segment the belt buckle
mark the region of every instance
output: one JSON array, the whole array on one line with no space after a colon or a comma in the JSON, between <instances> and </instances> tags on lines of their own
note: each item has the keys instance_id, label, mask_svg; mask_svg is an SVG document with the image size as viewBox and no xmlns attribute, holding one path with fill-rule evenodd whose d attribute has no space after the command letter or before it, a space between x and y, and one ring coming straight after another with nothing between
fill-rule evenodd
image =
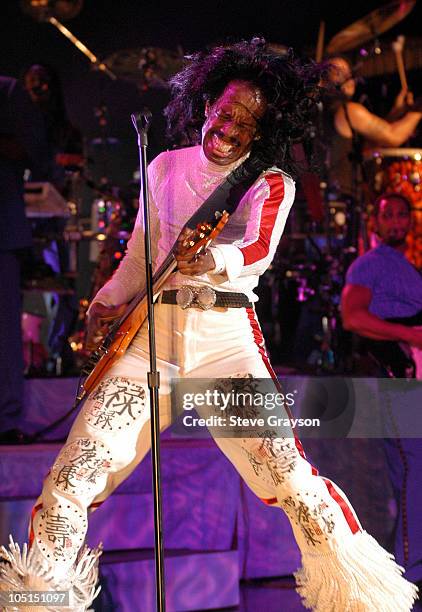
<instances>
[{"instance_id":1,"label":"belt buckle","mask_svg":"<svg viewBox=\"0 0 422 612\"><path fill-rule=\"evenodd\" d=\"M195 299L195 293L190 286L184 285L176 292L176 301L179 306L184 310L188 308L188 307L192 305Z\"/></svg>"},{"instance_id":2,"label":"belt buckle","mask_svg":"<svg viewBox=\"0 0 422 612\"><path fill-rule=\"evenodd\" d=\"M177 304L184 310L192 306L197 306L204 310L208 310L214 307L217 297L216 292L211 287L205 286L198 288L187 285L183 285L177 292L176 297Z\"/></svg>"},{"instance_id":3,"label":"belt buckle","mask_svg":"<svg viewBox=\"0 0 422 612\"><path fill-rule=\"evenodd\" d=\"M207 310L211 309L215 305L217 297L216 293L211 287L207 286L203 286L197 291L196 298L196 302L202 310Z\"/></svg>"}]
</instances>

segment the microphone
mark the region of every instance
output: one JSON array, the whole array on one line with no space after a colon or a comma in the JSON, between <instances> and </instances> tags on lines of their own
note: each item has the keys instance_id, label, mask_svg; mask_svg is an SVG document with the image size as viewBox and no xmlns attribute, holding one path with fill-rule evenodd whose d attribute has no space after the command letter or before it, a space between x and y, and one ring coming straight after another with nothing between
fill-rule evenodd
<instances>
[{"instance_id":1,"label":"microphone","mask_svg":"<svg viewBox=\"0 0 422 612\"><path fill-rule=\"evenodd\" d=\"M131 115L132 122L138 134L142 131L147 131L151 122L152 114L150 110L146 106L140 111Z\"/></svg>"},{"instance_id":2,"label":"microphone","mask_svg":"<svg viewBox=\"0 0 422 612\"><path fill-rule=\"evenodd\" d=\"M131 119L134 127L138 135L138 147L144 146L145 148L148 144L147 134L152 117L151 111L145 106L141 111L131 114Z\"/></svg>"}]
</instances>

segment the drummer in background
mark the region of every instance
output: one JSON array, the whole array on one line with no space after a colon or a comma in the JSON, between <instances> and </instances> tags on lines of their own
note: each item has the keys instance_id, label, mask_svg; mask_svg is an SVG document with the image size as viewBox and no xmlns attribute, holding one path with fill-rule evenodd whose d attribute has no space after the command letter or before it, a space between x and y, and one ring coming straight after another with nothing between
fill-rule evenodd
<instances>
[{"instance_id":1,"label":"drummer in background","mask_svg":"<svg viewBox=\"0 0 422 612\"><path fill-rule=\"evenodd\" d=\"M363 141L369 141L373 146L399 147L410 138L422 117L422 113L413 111L407 112L398 120L389 122L372 113L362 104L352 101L356 87L355 80L349 62L342 57L329 58L328 84L324 107L324 139L327 149L326 169L329 187L336 190L338 195L354 196L356 187L353 183L353 161L360 164L359 154L362 150ZM405 91L401 91L395 102L394 109L402 107L411 102L411 94Z\"/></svg>"}]
</instances>

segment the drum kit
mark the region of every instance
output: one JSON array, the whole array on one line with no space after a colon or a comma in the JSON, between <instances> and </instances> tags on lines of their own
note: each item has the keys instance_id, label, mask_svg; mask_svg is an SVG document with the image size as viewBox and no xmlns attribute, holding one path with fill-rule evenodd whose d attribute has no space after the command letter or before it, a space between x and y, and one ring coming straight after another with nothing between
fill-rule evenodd
<instances>
[{"instance_id":1,"label":"drum kit","mask_svg":"<svg viewBox=\"0 0 422 612\"><path fill-rule=\"evenodd\" d=\"M359 202L349 200L330 190L330 186L321 182L324 204L324 221L317 221L307 194L308 207L302 212L301 219L293 219L287 249L283 240L271 269L264 276L259 290L265 302L260 314L269 339L270 352L293 365L318 374L350 371L350 339L342 329L339 308L345 273L352 260L368 248L377 244L370 220L371 205L381 193L400 192L412 203L413 227L407 241L407 257L417 268L422 269L422 149L405 147L401 148L371 147L363 151L361 164L363 181ZM387 46L378 37L408 15L415 5L415 0L397 0L377 9L336 35L327 45L325 52L331 56L354 50L358 56L358 73L369 77L398 71L403 91L408 89L405 66L409 69L422 68L422 39L410 39L405 51L403 36ZM322 59L324 25L322 21L318 38L317 59ZM371 43L369 51L361 47L366 43ZM277 304L278 314L274 313L274 304Z\"/></svg>"},{"instance_id":2,"label":"drum kit","mask_svg":"<svg viewBox=\"0 0 422 612\"><path fill-rule=\"evenodd\" d=\"M351 238L348 204L321 186L325 193L324 220L315 222L309 209L290 221L287 229L288 245L283 241L272 267L263 278L260 291L263 297L261 317L271 339L269 343L275 354L285 348L323 370L333 371L338 365L339 302L345 271L350 262L361 249L361 242ZM73 256L73 269L76 274L76 247L82 241L90 241L90 259L97 264L92 278L91 297L109 278L123 256L136 210L133 201L137 199L136 185L128 201L121 196L121 190L107 185L98 185L84 177L84 162L78 163L74 174L94 191L89 225L82 226L78 218L77 198L68 197L67 208L58 196L48 205L64 209L68 219L64 235ZM101 60L62 23L78 15L83 5L83 0L19 0L22 10L38 21L50 23L88 58L94 68L113 80L122 79L136 83L140 92L166 89L171 76L183 67L183 49L170 50L152 46L119 50ZM372 12L335 35L326 45L325 52L330 55L354 51L360 60L359 71L363 76L391 73L397 68L403 88L407 84L404 66L413 69L422 67L422 40L410 39L404 51L401 39L401 48L380 42L379 37L407 16L415 6L416 0L394 0ZM383 192L400 192L410 199L413 208L414 230L409 238L408 257L418 267L422 267L422 148L373 148L365 151L363 163L368 181L369 202ZM79 323L69 341L76 356L84 357L83 340L83 320L88 301L85 297L80 303ZM314 321L308 338L313 340L306 350L298 346L297 337L309 330L309 320ZM316 53L319 60L323 55L325 23L321 22ZM102 144L107 149L109 143L104 129L105 109L98 116ZM33 207L42 207L41 196L53 191L39 186L38 200L32 193ZM274 45L274 49L284 54L285 46ZM371 226L366 221L362 223L371 234ZM370 45L369 51L362 47L366 43Z\"/></svg>"}]
</instances>

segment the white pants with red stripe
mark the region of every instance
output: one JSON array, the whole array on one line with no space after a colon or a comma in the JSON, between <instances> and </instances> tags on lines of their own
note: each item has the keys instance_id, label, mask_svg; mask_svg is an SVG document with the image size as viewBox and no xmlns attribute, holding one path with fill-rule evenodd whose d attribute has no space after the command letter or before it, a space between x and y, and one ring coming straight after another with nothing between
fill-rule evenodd
<instances>
[{"instance_id":1,"label":"white pants with red stripe","mask_svg":"<svg viewBox=\"0 0 422 612\"><path fill-rule=\"evenodd\" d=\"M293 435L281 438L215 438L216 442L254 493L265 502L280 506L288 516L303 559L303 567L297 574L299 590L307 606L316 610L391 610L410 610L413 595L409 584L405 582L395 564L370 536L363 531L351 506L343 492L332 482L319 476L316 470L306 460L299 441ZM87 513L105 500L145 456L150 447L149 404L146 374L149 369L147 326L144 325L127 352L108 373L97 389L89 396L75 422L64 446L45 481L43 491L34 509L31 530L32 546L38 548L43 557L55 565L58 575L74 562L87 530ZM160 424L163 429L170 424L170 378L199 378L206 379L251 376L258 378L274 377L264 348L262 335L253 309L217 308L207 311L158 303L155 308L158 367L161 375L160 398ZM392 585L385 586L385 579Z\"/></svg>"}]
</instances>

